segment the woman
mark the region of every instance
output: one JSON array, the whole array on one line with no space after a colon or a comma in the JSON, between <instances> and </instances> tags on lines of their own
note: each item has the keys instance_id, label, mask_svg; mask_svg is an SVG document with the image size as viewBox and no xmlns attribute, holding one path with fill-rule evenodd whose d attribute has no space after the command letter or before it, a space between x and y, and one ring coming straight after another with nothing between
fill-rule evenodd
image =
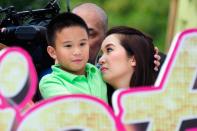
<instances>
[{"instance_id":1,"label":"woman","mask_svg":"<svg viewBox=\"0 0 197 131\"><path fill-rule=\"evenodd\" d=\"M135 29L128 27L120 26L122 27L115 27L109 30L101 46L101 53L102 55L100 59L99 58L100 69L102 73L104 81L114 88L108 87L109 103L111 102L111 97L113 90L121 88L128 88L126 87L134 88L140 86L144 86L153 85L155 81L156 76L156 72L154 70L154 55L155 53L153 44L151 38L139 31ZM132 124L125 125L125 128L130 131L130 130L135 131L141 131L146 130L147 123L140 124L136 124L132 125Z\"/></svg>"},{"instance_id":2,"label":"woman","mask_svg":"<svg viewBox=\"0 0 197 131\"><path fill-rule=\"evenodd\" d=\"M155 55L154 46L151 38L139 31L133 28L122 26L119 27L115 27L109 30L107 33L106 37L103 42L101 48L101 53L102 55L100 59L99 58L100 69L103 75L103 79L110 85L115 89L123 88L128 87L136 87L140 86L153 85L155 81L156 75L156 74L154 70L154 53Z\"/></svg>"}]
</instances>

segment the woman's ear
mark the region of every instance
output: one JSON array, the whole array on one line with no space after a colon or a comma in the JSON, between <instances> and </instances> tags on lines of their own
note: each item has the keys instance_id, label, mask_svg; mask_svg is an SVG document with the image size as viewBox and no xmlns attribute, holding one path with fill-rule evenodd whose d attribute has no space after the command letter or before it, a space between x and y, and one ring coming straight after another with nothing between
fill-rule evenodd
<instances>
[{"instance_id":1,"label":"woman's ear","mask_svg":"<svg viewBox=\"0 0 197 131\"><path fill-rule=\"evenodd\" d=\"M52 57L55 61L56 59L56 55L55 48L51 46L47 46L47 51L51 58Z\"/></svg>"},{"instance_id":2,"label":"woman's ear","mask_svg":"<svg viewBox=\"0 0 197 131\"><path fill-rule=\"evenodd\" d=\"M136 61L134 56L130 57L132 58L128 58L131 59L129 61L132 67L135 67L136 65Z\"/></svg>"}]
</instances>

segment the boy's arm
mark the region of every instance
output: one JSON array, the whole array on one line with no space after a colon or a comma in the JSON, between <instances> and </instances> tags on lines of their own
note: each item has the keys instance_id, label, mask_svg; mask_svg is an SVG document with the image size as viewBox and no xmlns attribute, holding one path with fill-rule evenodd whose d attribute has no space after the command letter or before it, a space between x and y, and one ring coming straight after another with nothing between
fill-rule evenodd
<instances>
[{"instance_id":1,"label":"boy's arm","mask_svg":"<svg viewBox=\"0 0 197 131\"><path fill-rule=\"evenodd\" d=\"M61 82L54 78L53 79L49 78L51 79L44 78L46 79L42 79L39 84L39 89L41 94L44 99L49 98L54 96L58 96L62 95L71 94L65 87Z\"/></svg>"}]
</instances>

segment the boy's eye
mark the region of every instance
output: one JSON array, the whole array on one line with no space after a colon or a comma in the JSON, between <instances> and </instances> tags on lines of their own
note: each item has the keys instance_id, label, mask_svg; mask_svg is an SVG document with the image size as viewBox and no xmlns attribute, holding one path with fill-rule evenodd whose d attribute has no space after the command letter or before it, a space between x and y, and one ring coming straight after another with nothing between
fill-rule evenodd
<instances>
[{"instance_id":1,"label":"boy's eye","mask_svg":"<svg viewBox=\"0 0 197 131\"><path fill-rule=\"evenodd\" d=\"M87 44L84 42L79 44L81 45L79 46L83 46Z\"/></svg>"},{"instance_id":2,"label":"boy's eye","mask_svg":"<svg viewBox=\"0 0 197 131\"><path fill-rule=\"evenodd\" d=\"M71 45L67 44L69 45L64 45L64 47L68 47L68 48L72 46L73 45Z\"/></svg>"}]
</instances>

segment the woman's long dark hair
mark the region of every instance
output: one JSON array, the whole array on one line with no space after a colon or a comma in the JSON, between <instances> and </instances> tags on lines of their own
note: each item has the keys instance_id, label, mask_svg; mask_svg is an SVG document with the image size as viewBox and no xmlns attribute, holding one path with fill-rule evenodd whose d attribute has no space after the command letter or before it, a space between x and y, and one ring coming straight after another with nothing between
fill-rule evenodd
<instances>
[{"instance_id":1,"label":"woman's long dark hair","mask_svg":"<svg viewBox=\"0 0 197 131\"><path fill-rule=\"evenodd\" d=\"M134 73L130 81L130 87L143 86L149 85L153 85L155 81L156 75L156 74L154 70L154 54L155 54L153 42L151 38L143 33L136 29L124 26L120 26L112 28L108 31L106 36L108 36L112 34L116 34L120 35L120 43L124 48L129 56L134 56L136 61L136 65Z\"/></svg>"}]
</instances>

